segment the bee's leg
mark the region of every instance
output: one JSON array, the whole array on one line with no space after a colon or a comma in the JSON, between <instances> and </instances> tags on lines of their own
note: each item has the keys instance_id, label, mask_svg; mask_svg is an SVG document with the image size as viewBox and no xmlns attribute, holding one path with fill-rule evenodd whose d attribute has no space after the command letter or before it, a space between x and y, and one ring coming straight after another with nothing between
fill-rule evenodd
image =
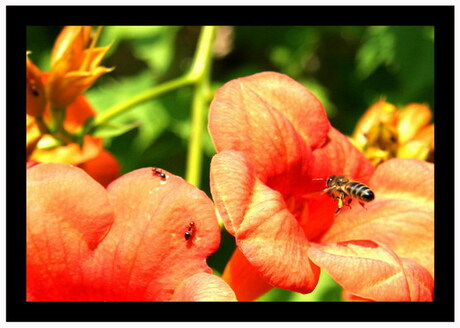
<instances>
[{"instance_id":1,"label":"bee's leg","mask_svg":"<svg viewBox=\"0 0 460 328\"><path fill-rule=\"evenodd\" d=\"M351 208L351 205L350 207L352 200L352 198L349 198L346 205Z\"/></svg>"},{"instance_id":2,"label":"bee's leg","mask_svg":"<svg viewBox=\"0 0 460 328\"><path fill-rule=\"evenodd\" d=\"M333 194L333 192L334 188L330 187L326 188L322 191L324 192L331 196L331 197L335 198Z\"/></svg>"},{"instance_id":3,"label":"bee's leg","mask_svg":"<svg viewBox=\"0 0 460 328\"><path fill-rule=\"evenodd\" d=\"M363 202L359 202L359 203L363 208L367 210L367 209L364 205L366 204Z\"/></svg>"},{"instance_id":4,"label":"bee's leg","mask_svg":"<svg viewBox=\"0 0 460 328\"><path fill-rule=\"evenodd\" d=\"M336 196L335 198L338 202L338 207L335 213L336 214L338 214L343 206L343 202L345 195L344 193L340 193L340 196Z\"/></svg>"}]
</instances>

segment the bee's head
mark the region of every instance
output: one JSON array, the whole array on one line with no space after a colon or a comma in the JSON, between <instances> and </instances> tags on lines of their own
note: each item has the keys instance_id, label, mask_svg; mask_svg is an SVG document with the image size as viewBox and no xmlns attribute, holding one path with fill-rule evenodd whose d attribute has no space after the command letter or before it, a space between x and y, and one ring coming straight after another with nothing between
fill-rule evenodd
<instances>
[{"instance_id":1,"label":"bee's head","mask_svg":"<svg viewBox=\"0 0 460 328\"><path fill-rule=\"evenodd\" d=\"M332 185L336 184L336 182L337 176L335 175L331 175L327 180L327 187L331 187Z\"/></svg>"},{"instance_id":2,"label":"bee's head","mask_svg":"<svg viewBox=\"0 0 460 328\"><path fill-rule=\"evenodd\" d=\"M333 175L329 177L327 181L327 187L336 186L341 186L347 183L348 181L349 180L345 177L343 176Z\"/></svg>"}]
</instances>

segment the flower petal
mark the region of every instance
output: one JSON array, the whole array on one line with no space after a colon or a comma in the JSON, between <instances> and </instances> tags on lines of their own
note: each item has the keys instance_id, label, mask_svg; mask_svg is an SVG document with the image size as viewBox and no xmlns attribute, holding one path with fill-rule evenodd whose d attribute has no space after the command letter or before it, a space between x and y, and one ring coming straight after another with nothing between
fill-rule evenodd
<instances>
[{"instance_id":1,"label":"flower petal","mask_svg":"<svg viewBox=\"0 0 460 328\"><path fill-rule=\"evenodd\" d=\"M76 97L74 102L67 107L66 112L66 117L64 123L65 128L70 132L77 132L85 123L89 118L94 117L96 113L91 105L88 101L85 96L81 95Z\"/></svg>"},{"instance_id":2,"label":"flower petal","mask_svg":"<svg viewBox=\"0 0 460 328\"><path fill-rule=\"evenodd\" d=\"M421 268L418 264L411 260L404 258L400 258L405 274L412 278L408 279L408 283L412 300L421 301L432 301L433 297L434 283L433 279L427 270ZM349 300L371 301L373 300L362 298L352 294L348 291L344 290L343 297L344 299Z\"/></svg>"},{"instance_id":3,"label":"flower petal","mask_svg":"<svg viewBox=\"0 0 460 328\"><path fill-rule=\"evenodd\" d=\"M50 163L33 166L28 169L28 184L27 285L29 300L45 301L169 301L177 285L192 274L212 271L206 264L206 257L217 249L220 239L219 229L212 202L204 193L180 178L165 172L165 178L150 168L137 170L114 181L106 190L80 169L69 165ZM186 230L192 233L191 238L185 238ZM190 221L194 224L190 230Z\"/></svg>"},{"instance_id":4,"label":"flower petal","mask_svg":"<svg viewBox=\"0 0 460 328\"><path fill-rule=\"evenodd\" d=\"M398 148L396 156L399 158L413 158L421 160L424 160L428 158L430 151L430 144L423 141L412 140Z\"/></svg>"},{"instance_id":5,"label":"flower petal","mask_svg":"<svg viewBox=\"0 0 460 328\"><path fill-rule=\"evenodd\" d=\"M392 199L396 198L401 199L420 202L420 204L425 203L422 207L433 208L434 204L434 164L414 159L393 159L381 165L380 165L371 180L371 184L376 186L375 188L381 191L383 197L387 199Z\"/></svg>"},{"instance_id":6,"label":"flower petal","mask_svg":"<svg viewBox=\"0 0 460 328\"><path fill-rule=\"evenodd\" d=\"M401 260L390 250L381 244L368 240L357 240L333 244L316 244L311 247L309 253L312 260L329 274L349 292L362 298L370 299L378 301L431 301L433 297L433 280L429 272L421 266L410 260Z\"/></svg>"},{"instance_id":7,"label":"flower petal","mask_svg":"<svg viewBox=\"0 0 460 328\"><path fill-rule=\"evenodd\" d=\"M324 236L321 242L336 242L345 240L368 239L385 244L401 257L409 258L419 263L432 274L434 273L434 164L410 159L393 159L380 165L371 180L370 185L375 194L375 200L365 205L365 209L358 205L353 205L351 210L345 209L335 218L335 222Z\"/></svg>"},{"instance_id":8,"label":"flower petal","mask_svg":"<svg viewBox=\"0 0 460 328\"><path fill-rule=\"evenodd\" d=\"M82 148L76 143L71 143L66 145L48 149L45 148L41 149L35 149L29 158L37 161L47 163L45 162L66 163L76 165L80 164L91 159L93 159L99 155L102 149L103 139L94 137L85 134ZM49 135L45 135L40 139L39 145L43 145L49 142L53 142L56 140Z\"/></svg>"},{"instance_id":9,"label":"flower petal","mask_svg":"<svg viewBox=\"0 0 460 328\"><path fill-rule=\"evenodd\" d=\"M97 181L105 187L111 182L117 178L120 174L120 166L117 160L112 154L107 151L103 150L98 156L83 163L78 166L84 170Z\"/></svg>"},{"instance_id":10,"label":"flower petal","mask_svg":"<svg viewBox=\"0 0 460 328\"><path fill-rule=\"evenodd\" d=\"M73 103L78 96L92 86L98 78L104 74L111 72L114 68L96 67L92 72L78 71L73 71L61 76L54 72L51 73L47 87L49 100L56 108L64 108Z\"/></svg>"},{"instance_id":11,"label":"flower petal","mask_svg":"<svg viewBox=\"0 0 460 328\"><path fill-rule=\"evenodd\" d=\"M60 33L56 40L51 53L51 63L52 67L59 63L65 62L63 63L69 64L78 63L78 60L76 60L75 56L80 55L88 44L90 40L91 32L92 29L91 26L65 26Z\"/></svg>"},{"instance_id":12,"label":"flower petal","mask_svg":"<svg viewBox=\"0 0 460 328\"><path fill-rule=\"evenodd\" d=\"M266 72L230 81L218 90L211 105L209 116L209 130L217 151L232 149L242 151L253 161L258 177L265 183L282 192L286 189L292 189L297 185L300 177L305 176L311 153L310 148L314 149L324 144L330 125L321 103L303 86L285 75L272 72Z\"/></svg>"},{"instance_id":13,"label":"flower petal","mask_svg":"<svg viewBox=\"0 0 460 328\"><path fill-rule=\"evenodd\" d=\"M354 295L348 291L347 290L343 290L342 295L343 299L349 301L363 301L372 302L373 300L360 297L356 295Z\"/></svg>"},{"instance_id":14,"label":"flower petal","mask_svg":"<svg viewBox=\"0 0 460 328\"><path fill-rule=\"evenodd\" d=\"M428 125L431 119L432 115L430 108L428 106L421 104L414 103L406 106L402 109L399 115L400 117L397 127L398 131L399 142L404 143L408 141L414 137L422 128Z\"/></svg>"},{"instance_id":15,"label":"flower petal","mask_svg":"<svg viewBox=\"0 0 460 328\"><path fill-rule=\"evenodd\" d=\"M388 103L383 100L380 100L367 109L363 116L360 119L357 124L353 133L353 138L356 144L359 149L364 149L368 143L370 139L375 139L376 135L368 135L374 128L381 125L388 126L392 126L396 124L398 117L398 109L392 104Z\"/></svg>"},{"instance_id":16,"label":"flower petal","mask_svg":"<svg viewBox=\"0 0 460 328\"><path fill-rule=\"evenodd\" d=\"M309 244L302 228L288 209L281 194L262 183L255 175L255 171L250 162L242 153L235 151L223 151L213 157L211 165L211 192L217 208L228 231L235 235L237 244L252 266L256 268L264 279L270 284L280 288L306 293L311 292L318 282L319 271L317 267L310 262L307 255Z\"/></svg>"},{"instance_id":17,"label":"flower petal","mask_svg":"<svg viewBox=\"0 0 460 328\"><path fill-rule=\"evenodd\" d=\"M67 26L62 31L57 39L52 51L51 58L51 64L52 68L46 88L47 96L50 102L57 108L64 108L73 102L78 95L90 87L98 77L113 70L108 68L98 66L110 47L101 47L95 48L94 45L89 45L92 27L88 26ZM91 47L86 49L87 45Z\"/></svg>"},{"instance_id":18,"label":"flower petal","mask_svg":"<svg viewBox=\"0 0 460 328\"><path fill-rule=\"evenodd\" d=\"M85 296L85 290L79 287L85 282L85 260L98 245L107 232L113 222L114 216L104 188L92 179L81 169L65 164L46 163L33 166L27 170L27 284L28 294L33 295L35 300L48 301L56 300L71 301Z\"/></svg>"},{"instance_id":19,"label":"flower petal","mask_svg":"<svg viewBox=\"0 0 460 328\"><path fill-rule=\"evenodd\" d=\"M227 264L221 277L231 286L239 301L253 301L273 288L273 286L269 285L264 278L262 278L257 268L253 267L240 250L239 248L236 248L231 258Z\"/></svg>"},{"instance_id":20,"label":"flower petal","mask_svg":"<svg viewBox=\"0 0 460 328\"><path fill-rule=\"evenodd\" d=\"M188 278L179 285L174 292L172 301L184 301L188 302L195 301L205 301L209 302L224 301L237 301L235 294L233 291L223 279L214 275L206 273L198 273Z\"/></svg>"},{"instance_id":21,"label":"flower petal","mask_svg":"<svg viewBox=\"0 0 460 328\"><path fill-rule=\"evenodd\" d=\"M112 300L153 301L169 300L178 284L190 275L203 272L212 273L205 259L219 247L220 233L212 203L205 193L180 178L163 170L167 177L163 178L154 173L150 167L130 172L108 185L108 194L116 216L110 232L97 250L99 260L96 264L101 273L102 280L97 285L106 285L110 290L107 298ZM194 222L193 235L187 241L183 236L188 229L190 222ZM108 274L102 274L108 270Z\"/></svg>"},{"instance_id":22,"label":"flower petal","mask_svg":"<svg viewBox=\"0 0 460 328\"><path fill-rule=\"evenodd\" d=\"M312 168L310 173L312 178L326 178L331 175L343 175L357 179L362 179L365 184L375 170L373 166L357 148L351 143L347 137L334 128L331 128L328 133L328 141L324 146L313 151L313 164L310 164Z\"/></svg>"},{"instance_id":23,"label":"flower petal","mask_svg":"<svg viewBox=\"0 0 460 328\"><path fill-rule=\"evenodd\" d=\"M210 186L213 199L220 216L224 223L227 230L230 234L235 235L240 226L244 216L246 208L245 207L250 201L251 196L249 192L254 186L256 177L253 173L253 170L248 161L243 154L236 151L224 151L212 157L210 173Z\"/></svg>"},{"instance_id":24,"label":"flower petal","mask_svg":"<svg viewBox=\"0 0 460 328\"><path fill-rule=\"evenodd\" d=\"M46 104L45 89L40 77L40 71L38 67L32 62L27 53L26 60L26 114L34 117L41 116L45 108Z\"/></svg>"},{"instance_id":25,"label":"flower petal","mask_svg":"<svg viewBox=\"0 0 460 328\"><path fill-rule=\"evenodd\" d=\"M296 197L295 206L290 206L291 212L295 214L303 228L307 236L310 241L319 241L321 237L330 227L336 218L337 202L326 194L321 192L326 186L326 181L329 176L334 175L343 175L362 183L367 184L375 169L372 165L356 147L352 145L347 137L332 127L328 134L329 141L324 146L313 151L313 160L311 164L310 179L303 180L304 186L304 194ZM314 179L324 179L315 182Z\"/></svg>"}]
</instances>

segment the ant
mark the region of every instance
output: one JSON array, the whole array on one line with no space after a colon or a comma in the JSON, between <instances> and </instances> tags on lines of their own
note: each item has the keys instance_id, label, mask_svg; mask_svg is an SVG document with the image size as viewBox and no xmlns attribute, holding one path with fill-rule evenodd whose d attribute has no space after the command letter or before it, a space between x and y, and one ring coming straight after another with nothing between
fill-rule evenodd
<instances>
[{"instance_id":1,"label":"ant","mask_svg":"<svg viewBox=\"0 0 460 328\"><path fill-rule=\"evenodd\" d=\"M153 175L159 176L161 179L165 180L167 177L165 173L160 169L155 167L152 167L152 171Z\"/></svg>"},{"instance_id":2,"label":"ant","mask_svg":"<svg viewBox=\"0 0 460 328\"><path fill-rule=\"evenodd\" d=\"M192 220L190 223L189 221L189 224L187 228L187 230L184 235L185 240L189 240L193 235L195 224Z\"/></svg>"}]
</instances>

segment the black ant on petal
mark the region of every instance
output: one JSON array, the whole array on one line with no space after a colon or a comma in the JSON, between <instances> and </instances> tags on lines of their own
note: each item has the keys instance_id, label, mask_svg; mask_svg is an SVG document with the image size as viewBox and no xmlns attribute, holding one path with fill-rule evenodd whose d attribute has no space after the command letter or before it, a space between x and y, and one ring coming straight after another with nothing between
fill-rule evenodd
<instances>
[{"instance_id":1,"label":"black ant on petal","mask_svg":"<svg viewBox=\"0 0 460 328\"><path fill-rule=\"evenodd\" d=\"M161 169L154 167L152 167L152 171L153 175L158 176L163 180L166 180L167 176L166 175Z\"/></svg>"},{"instance_id":2,"label":"black ant on petal","mask_svg":"<svg viewBox=\"0 0 460 328\"><path fill-rule=\"evenodd\" d=\"M192 221L190 221L186 231L184 234L184 236L185 240L189 240L193 235L195 228L195 223Z\"/></svg>"}]
</instances>

